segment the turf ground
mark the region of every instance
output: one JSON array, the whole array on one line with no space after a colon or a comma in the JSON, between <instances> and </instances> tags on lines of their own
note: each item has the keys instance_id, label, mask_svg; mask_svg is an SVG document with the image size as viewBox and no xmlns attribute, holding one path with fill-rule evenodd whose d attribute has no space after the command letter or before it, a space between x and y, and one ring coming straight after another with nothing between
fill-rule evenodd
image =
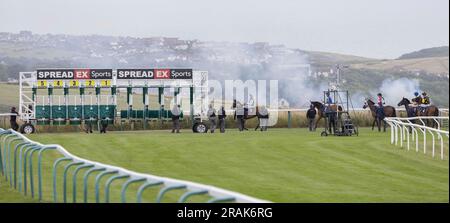
<instances>
[{"instance_id":1,"label":"turf ground","mask_svg":"<svg viewBox=\"0 0 450 223\"><path fill-rule=\"evenodd\" d=\"M224 134L194 134L185 129L181 134L171 134L165 131L109 132L105 135L80 133L36 134L29 138L44 143L59 143L72 153L81 157L127 168L135 171L197 182L216 186L274 202L449 202L449 177L448 142L445 151L446 157L443 161L428 154L402 149L389 143L390 134L373 132L368 129L360 129L360 136L342 137L320 137L318 132L311 133L304 129L271 129L267 132L239 132L231 130ZM0 202L28 202L32 201L7 188L2 180L0 188ZM51 201L51 188L44 188L44 200ZM44 176L44 185L51 185L49 176Z\"/></svg>"}]
</instances>

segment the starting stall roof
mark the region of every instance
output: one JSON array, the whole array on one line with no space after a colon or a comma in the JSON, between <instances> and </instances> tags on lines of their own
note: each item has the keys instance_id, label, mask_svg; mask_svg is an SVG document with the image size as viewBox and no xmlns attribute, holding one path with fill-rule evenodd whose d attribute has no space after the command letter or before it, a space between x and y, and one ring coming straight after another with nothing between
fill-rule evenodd
<instances>
[{"instance_id":1,"label":"starting stall roof","mask_svg":"<svg viewBox=\"0 0 450 223\"><path fill-rule=\"evenodd\" d=\"M144 86L160 86L187 87L194 86L193 81L196 75L200 75L206 72L193 71L193 69L180 68L168 69L159 69L155 68L147 69L119 69L115 70L109 69L91 69L80 68L76 69L38 69L35 76L37 83L36 82L37 87L61 87L65 85L72 87L92 87L96 86L107 87L114 85L118 87L126 87L131 86L135 87Z\"/></svg>"}]
</instances>

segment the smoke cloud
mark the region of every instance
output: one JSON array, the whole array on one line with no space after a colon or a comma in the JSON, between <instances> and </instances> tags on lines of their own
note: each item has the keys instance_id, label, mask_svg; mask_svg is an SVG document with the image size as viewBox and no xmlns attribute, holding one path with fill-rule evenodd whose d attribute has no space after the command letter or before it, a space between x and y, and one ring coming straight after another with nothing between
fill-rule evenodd
<instances>
[{"instance_id":1,"label":"smoke cloud","mask_svg":"<svg viewBox=\"0 0 450 223\"><path fill-rule=\"evenodd\" d=\"M221 92L214 90L210 98L225 98L224 95L229 95L231 92L225 92L224 84L226 80L240 80L244 82L248 80L252 80L256 81L261 80L278 80L279 86L279 100L286 102L282 104L292 107L303 107L309 105L309 100L320 92L319 86L312 86L308 79L310 72L310 65L306 56L302 51L287 48L283 46L270 46L266 43L256 43L252 44L244 43L207 42L207 47L201 47L200 50L193 52L197 58L202 58L190 64L194 69L203 70L208 70L210 80L215 80L221 83L223 91ZM244 102L245 103L251 95L246 95Z\"/></svg>"},{"instance_id":2,"label":"smoke cloud","mask_svg":"<svg viewBox=\"0 0 450 223\"><path fill-rule=\"evenodd\" d=\"M399 101L400 101L402 97L411 98L413 97L414 92L418 91L418 92L422 91L420 89L419 81L415 79L401 78L399 79L387 79L383 81L379 89L379 92L382 93L386 101L386 104L396 106Z\"/></svg>"}]
</instances>

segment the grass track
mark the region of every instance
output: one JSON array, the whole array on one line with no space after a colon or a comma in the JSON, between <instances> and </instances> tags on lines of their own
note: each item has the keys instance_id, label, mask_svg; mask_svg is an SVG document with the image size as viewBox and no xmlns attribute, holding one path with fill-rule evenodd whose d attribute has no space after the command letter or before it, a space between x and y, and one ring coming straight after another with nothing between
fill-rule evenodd
<instances>
[{"instance_id":1,"label":"grass track","mask_svg":"<svg viewBox=\"0 0 450 223\"><path fill-rule=\"evenodd\" d=\"M442 161L437 157L433 159L430 154L416 153L389 144L389 133L374 132L363 128L359 137L320 137L318 132L310 133L303 129L270 129L267 133L249 131L245 132L229 131L225 134L193 134L186 130L181 134L174 135L163 131L110 132L106 135L77 133L46 134L32 135L31 139L44 143L54 143L61 144L73 154L89 159L123 167L136 171L213 185L275 202L449 202L449 177L448 142L445 149L446 160ZM23 198L12 197L8 199L1 198L6 192L3 183L0 189L0 201L30 201ZM51 200L50 193L52 188L45 188L46 200Z\"/></svg>"}]
</instances>

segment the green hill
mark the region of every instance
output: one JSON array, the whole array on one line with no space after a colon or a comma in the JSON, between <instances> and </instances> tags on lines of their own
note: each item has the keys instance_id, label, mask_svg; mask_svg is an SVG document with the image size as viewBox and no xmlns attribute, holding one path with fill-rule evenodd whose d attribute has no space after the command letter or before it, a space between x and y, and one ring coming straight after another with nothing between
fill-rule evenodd
<instances>
[{"instance_id":1,"label":"green hill","mask_svg":"<svg viewBox=\"0 0 450 223\"><path fill-rule=\"evenodd\" d=\"M417 51L412 52L401 55L398 59L411 59L420 58L439 57L449 57L449 47L447 46L442 46L440 47L436 47L428 48Z\"/></svg>"}]
</instances>

